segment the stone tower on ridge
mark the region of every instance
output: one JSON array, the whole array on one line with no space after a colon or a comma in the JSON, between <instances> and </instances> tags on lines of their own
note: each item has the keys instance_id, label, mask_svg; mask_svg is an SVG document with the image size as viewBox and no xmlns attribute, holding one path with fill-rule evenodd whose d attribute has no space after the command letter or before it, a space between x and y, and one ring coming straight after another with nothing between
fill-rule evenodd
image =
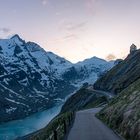
<instances>
[{"instance_id":1,"label":"stone tower on ridge","mask_svg":"<svg viewBox=\"0 0 140 140\"><path fill-rule=\"evenodd\" d=\"M133 43L130 47L130 53L132 53L136 51L137 50L137 46L134 44Z\"/></svg>"}]
</instances>

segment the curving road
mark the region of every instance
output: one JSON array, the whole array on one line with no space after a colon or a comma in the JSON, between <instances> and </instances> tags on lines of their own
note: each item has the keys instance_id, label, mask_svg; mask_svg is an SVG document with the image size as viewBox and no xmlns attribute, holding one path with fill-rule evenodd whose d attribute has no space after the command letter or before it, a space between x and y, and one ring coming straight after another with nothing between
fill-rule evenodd
<instances>
[{"instance_id":1,"label":"curving road","mask_svg":"<svg viewBox=\"0 0 140 140\"><path fill-rule=\"evenodd\" d=\"M120 140L122 139L118 136L110 129L99 120L95 117L95 114L101 110L101 108L93 108L95 109L90 109L82 111L77 112L76 115L74 124L69 133L67 137L67 140Z\"/></svg>"}]
</instances>

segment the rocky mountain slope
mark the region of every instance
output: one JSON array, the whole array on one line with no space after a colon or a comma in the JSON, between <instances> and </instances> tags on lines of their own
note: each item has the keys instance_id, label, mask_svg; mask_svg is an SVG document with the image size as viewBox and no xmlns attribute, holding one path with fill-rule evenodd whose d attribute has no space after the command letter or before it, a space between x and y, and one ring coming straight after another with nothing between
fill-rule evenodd
<instances>
[{"instance_id":1,"label":"rocky mountain slope","mask_svg":"<svg viewBox=\"0 0 140 140\"><path fill-rule=\"evenodd\" d=\"M96 57L92 57L92 58L84 60L85 61L79 62L75 64L64 72L63 77L63 79L70 81L76 86L81 86L85 83L87 82L88 83L92 84L99 78L101 74L105 73L109 70L114 66L116 61L115 62L113 61L108 62L102 59Z\"/></svg>"},{"instance_id":2,"label":"rocky mountain slope","mask_svg":"<svg viewBox=\"0 0 140 140\"><path fill-rule=\"evenodd\" d=\"M10 39L0 40L0 84L0 122L9 120L10 119L15 119L23 117L31 113L36 112L45 108L49 108L55 104L59 98L63 98L70 93L76 88L67 81L64 81L61 77L61 72L71 65L71 63L64 59L50 52L45 52L41 47L36 44L32 42L26 42L21 39L18 35L16 35Z\"/></svg>"},{"instance_id":3,"label":"rocky mountain slope","mask_svg":"<svg viewBox=\"0 0 140 140\"><path fill-rule=\"evenodd\" d=\"M129 86L118 95L112 102L99 113L99 118L101 119L109 125L110 127L114 129L128 140L140 140L140 79L138 79L138 80Z\"/></svg>"},{"instance_id":4,"label":"rocky mountain slope","mask_svg":"<svg viewBox=\"0 0 140 140\"><path fill-rule=\"evenodd\" d=\"M122 61L105 74L102 78L98 79L96 83L94 84L94 88L97 89L108 91L114 93L118 93L120 92L131 84L135 81L140 78L140 50L134 50L128 55L126 59ZM134 45L134 44L130 47L132 48Z\"/></svg>"},{"instance_id":5,"label":"rocky mountain slope","mask_svg":"<svg viewBox=\"0 0 140 140\"><path fill-rule=\"evenodd\" d=\"M51 52L47 52L35 43L31 42L26 42L16 35L9 39L1 39L0 42L0 122L12 120L21 118L27 116L32 113L45 109L49 108L55 105L62 100L68 95L78 88L79 86L85 82L90 82L91 75L95 76L93 82L97 79L99 75L113 67L114 62L107 62L103 60L98 58L94 58L75 64L73 64L63 58L56 55Z\"/></svg>"}]
</instances>

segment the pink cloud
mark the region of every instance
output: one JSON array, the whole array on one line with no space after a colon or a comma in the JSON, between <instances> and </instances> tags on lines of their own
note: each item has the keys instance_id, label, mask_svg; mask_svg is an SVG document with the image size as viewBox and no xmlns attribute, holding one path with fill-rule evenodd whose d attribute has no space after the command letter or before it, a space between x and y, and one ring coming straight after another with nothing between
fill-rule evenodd
<instances>
[{"instance_id":1,"label":"pink cloud","mask_svg":"<svg viewBox=\"0 0 140 140\"><path fill-rule=\"evenodd\" d=\"M0 28L0 32L4 33L8 33L12 30L9 28Z\"/></svg>"},{"instance_id":2,"label":"pink cloud","mask_svg":"<svg viewBox=\"0 0 140 140\"><path fill-rule=\"evenodd\" d=\"M61 21L59 25L60 27L59 26L60 30L63 29L69 32L70 31L78 31L82 29L86 26L87 22L85 21L76 23L64 20L62 21Z\"/></svg>"},{"instance_id":3,"label":"pink cloud","mask_svg":"<svg viewBox=\"0 0 140 140\"><path fill-rule=\"evenodd\" d=\"M90 13L93 14L95 11L95 6L98 0L85 0L86 2L86 6Z\"/></svg>"},{"instance_id":4,"label":"pink cloud","mask_svg":"<svg viewBox=\"0 0 140 140\"><path fill-rule=\"evenodd\" d=\"M78 39L78 36L75 34L70 34L63 37L65 38L62 38L66 40L69 39L67 40L72 39Z\"/></svg>"},{"instance_id":5,"label":"pink cloud","mask_svg":"<svg viewBox=\"0 0 140 140\"><path fill-rule=\"evenodd\" d=\"M42 4L45 5L48 3L48 0L41 0Z\"/></svg>"}]
</instances>

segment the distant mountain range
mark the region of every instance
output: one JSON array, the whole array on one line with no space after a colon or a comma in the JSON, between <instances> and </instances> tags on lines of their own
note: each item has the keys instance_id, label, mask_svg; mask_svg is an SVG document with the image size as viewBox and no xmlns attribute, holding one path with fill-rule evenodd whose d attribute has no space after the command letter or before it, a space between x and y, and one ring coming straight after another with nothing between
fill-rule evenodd
<instances>
[{"instance_id":1,"label":"distant mountain range","mask_svg":"<svg viewBox=\"0 0 140 140\"><path fill-rule=\"evenodd\" d=\"M60 57L55 54L51 52L47 52L37 44L32 42L26 42L19 37L18 35L14 35L11 39L0 39L0 122L9 121L15 119L19 119L29 115L30 114L55 106L58 102L62 102L66 97L80 87L83 83L87 82L90 83L94 83L101 75L109 70L115 65L113 61L108 62L102 59L95 57L85 60L85 61L74 64L61 57Z\"/></svg>"}]
</instances>

